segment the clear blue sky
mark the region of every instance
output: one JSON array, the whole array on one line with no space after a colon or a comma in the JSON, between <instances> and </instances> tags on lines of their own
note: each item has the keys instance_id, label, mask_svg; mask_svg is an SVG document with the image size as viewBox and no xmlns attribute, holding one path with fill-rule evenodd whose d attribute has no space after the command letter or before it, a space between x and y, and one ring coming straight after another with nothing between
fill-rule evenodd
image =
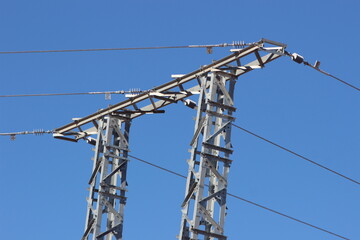
<instances>
[{"instance_id":1,"label":"clear blue sky","mask_svg":"<svg viewBox=\"0 0 360 240\"><path fill-rule=\"evenodd\" d=\"M188 1L126 1L115 0L99 1L88 0L36 1L13 0L0 2L0 51L158 46L220 43L236 41L254 42L263 37L288 44L288 51L301 53L309 62L321 61L321 68L360 87L360 77L358 63L360 35L359 1L284 1ZM355 179L360 180L360 109L360 93L311 69L282 58L261 69L244 75L238 80L235 101L237 108L235 123L257 133ZM84 229L88 180L91 173L93 151L85 142L73 143L53 139L50 135L17 137L15 142L6 137L0 137L0 239L59 240L81 238ZM353 239L360 239L360 189L358 185L340 178L234 128L233 132L234 162L230 171L229 192ZM145 51L0 55L0 94L18 94L120 90L135 88L148 89L171 80L170 75L189 72L229 54L228 49L215 49L211 56L203 49L178 49ZM129 184L128 202L125 213L124 239L175 239L180 227L180 205L184 196L185 180L132 160L128 168ZM166 114L142 117L133 121L130 144L133 155L186 175L189 143L192 136L194 111L178 104L166 109ZM70 122L71 118L85 116L107 106L123 100L123 96L113 96L112 101L106 101L103 96L71 96L67 97L13 98L0 99L0 132L6 132L39 129L54 129ZM225 232L229 239L259 240L263 239L286 240L321 239L334 240L338 238L295 222L232 198L228 198L228 213Z\"/></svg>"}]
</instances>

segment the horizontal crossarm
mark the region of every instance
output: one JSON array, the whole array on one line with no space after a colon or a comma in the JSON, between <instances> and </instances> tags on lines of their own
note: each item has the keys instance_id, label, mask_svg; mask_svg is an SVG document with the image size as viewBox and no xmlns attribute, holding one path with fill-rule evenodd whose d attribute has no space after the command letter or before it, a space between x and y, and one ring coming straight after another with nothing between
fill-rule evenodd
<instances>
[{"instance_id":1,"label":"horizontal crossarm","mask_svg":"<svg viewBox=\"0 0 360 240\"><path fill-rule=\"evenodd\" d=\"M200 88L198 84L198 78L212 71L224 69L224 72L230 68L235 68L237 71L233 71L237 77L254 69L260 68L284 54L285 45L267 40L262 40L244 49L236 49L232 54L192 72L184 75L164 84L154 88L147 92L137 95L126 100L92 114L74 121L55 130L54 137L61 138L68 137L72 135L84 136L84 132L77 130L84 125L96 121L104 116L113 114L119 111L132 111L134 108L134 113L130 115L131 119L138 117L145 114L153 112L168 105L188 97L199 92ZM262 50L265 44L270 44L279 44L282 50L279 50L279 54L271 53L261 56L259 54ZM243 65L240 64L240 59L252 54L255 60L247 64ZM191 85L192 81L194 86L184 90L183 85L187 83ZM160 94L166 94L166 96L172 96L167 99L159 97Z\"/></svg>"}]
</instances>

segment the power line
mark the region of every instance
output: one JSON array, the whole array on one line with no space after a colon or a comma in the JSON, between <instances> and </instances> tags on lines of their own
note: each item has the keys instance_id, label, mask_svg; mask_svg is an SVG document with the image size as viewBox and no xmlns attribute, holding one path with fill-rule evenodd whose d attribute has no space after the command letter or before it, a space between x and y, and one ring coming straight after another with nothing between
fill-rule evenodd
<instances>
[{"instance_id":1,"label":"power line","mask_svg":"<svg viewBox=\"0 0 360 240\"><path fill-rule=\"evenodd\" d=\"M256 137L273 145L290 153L296 156L313 164L328 171L341 177L359 185L360 185L360 182L357 181L338 172L329 168L314 161L295 152L276 143L258 135L252 132L237 125L233 124L231 124L235 127L247 133Z\"/></svg>"},{"instance_id":2,"label":"power line","mask_svg":"<svg viewBox=\"0 0 360 240\"><path fill-rule=\"evenodd\" d=\"M236 195L229 193L227 193L227 195L255 206L259 207L263 209L279 215L287 218L297 222L308 226L313 228L327 233L332 235L346 240L350 240L350 239L325 229L314 225L309 223L290 216L262 205L246 199ZM180 174L168 169L149 162L131 155L127 155L131 158L154 167L172 174L186 179L187 177L181 174Z\"/></svg>"},{"instance_id":3,"label":"power line","mask_svg":"<svg viewBox=\"0 0 360 240\"><path fill-rule=\"evenodd\" d=\"M321 73L333 78L342 83L358 91L360 91L360 88L357 87L351 84L346 81L339 78L331 74L324 71L319 68L320 64L319 60L318 62L317 60L314 65L312 65L308 62L304 60L304 57L296 53L290 54L289 52L285 52L285 55L290 56L293 61L298 63L299 64L303 63L306 66L310 67L315 70Z\"/></svg>"},{"instance_id":4,"label":"power line","mask_svg":"<svg viewBox=\"0 0 360 240\"><path fill-rule=\"evenodd\" d=\"M138 50L150 50L169 49L190 48L206 48L208 52L208 53L212 53L212 48L217 47L236 47L238 48L248 46L254 44L252 43L246 43L242 41L235 41L232 43L215 44L207 45L193 45L173 46L169 46L147 47L139 47L117 48L105 48L83 49L76 49L54 50L38 50L16 51L4 51L0 52L0 54L14 54L35 53L56 53L77 52L87 52L108 51L117 51Z\"/></svg>"},{"instance_id":5,"label":"power line","mask_svg":"<svg viewBox=\"0 0 360 240\"><path fill-rule=\"evenodd\" d=\"M311 227L316 229L327 233L338 237L340 238L349 240L349 239L345 237L330 231L323 228L321 228L309 223L295 218L277 211L264 206L251 201L245 199L235 195L228 193L228 195L240 200L251 204L266 210L277 214L279 215L295 221Z\"/></svg>"},{"instance_id":6,"label":"power line","mask_svg":"<svg viewBox=\"0 0 360 240\"><path fill-rule=\"evenodd\" d=\"M235 124L231 124L235 127L245 132L258 138L275 146L296 156L313 164L323 169L339 176L347 180L357 184L360 185L360 182L344 175L323 165L316 162L308 158L293 151L274 142L250 131ZM17 132L4 133L0 133L0 136L10 136L12 141L16 139L16 135L28 135L32 134L37 135L49 134L55 132L52 130L48 130L46 131L42 129L38 129L40 130L27 131ZM137 160L141 161L140 159ZM161 169L164 170L166 169Z\"/></svg>"},{"instance_id":7,"label":"power line","mask_svg":"<svg viewBox=\"0 0 360 240\"><path fill-rule=\"evenodd\" d=\"M131 155L127 155L130 157L134 159L149 165L157 168L164 171L168 172L172 174L186 179L187 177L183 175L170 170L159 166L157 165L144 160Z\"/></svg>"},{"instance_id":8,"label":"power line","mask_svg":"<svg viewBox=\"0 0 360 240\"><path fill-rule=\"evenodd\" d=\"M344 84L358 91L360 91L360 88L357 87L337 77L322 70L317 67L312 65L305 61L304 64L306 66L312 67L311 68L316 70L319 71L319 72L331 77Z\"/></svg>"},{"instance_id":9,"label":"power line","mask_svg":"<svg viewBox=\"0 0 360 240\"><path fill-rule=\"evenodd\" d=\"M104 94L108 95L113 94L138 94L146 92L150 91L149 90L143 91L139 89L131 89L133 90L126 91L122 90L118 91L112 91L92 92L88 92L68 93L53 93L33 94L25 94L5 95L0 95L1 98L16 97L30 97L49 96L62 96L81 95L91 95Z\"/></svg>"},{"instance_id":10,"label":"power line","mask_svg":"<svg viewBox=\"0 0 360 240\"><path fill-rule=\"evenodd\" d=\"M357 184L360 185L360 182L344 175L323 165L316 162L287 148L280 145L270 140L260 136L250 131L235 124L231 124L235 127L247 133L256 137L273 145L294 155L315 165L323 169L339 176L347 180ZM40 94L18 95L0 95L0 97L6 97L27 96L42 96L65 95L88 94L104 94L115 93L119 94L120 92L124 93L126 91L117 91L113 92L98 92L80 93L76 93L54 94ZM41 135L45 133L53 133L53 131L52 130L48 131L40 130L36 130L32 131L15 132L7 133L0 133L0 136L10 136L12 141L16 139L16 135L26 135L30 134ZM128 92L134 93L134 91L130 91Z\"/></svg>"},{"instance_id":11,"label":"power line","mask_svg":"<svg viewBox=\"0 0 360 240\"><path fill-rule=\"evenodd\" d=\"M227 193L227 195L261 208L284 217L311 227L346 240L350 240L349 239L345 237L320 227L318 227L314 225L290 216L262 205L254 202L233 194L229 193ZM41 130L27 131L20 132L4 133L0 133L0 136L11 136L11 139L14 140L16 135L26 135L31 134L40 135L53 133L52 129L47 131L40 129ZM182 178L186 179L187 177L181 174L160 166L147 161L136 157L131 155L127 155L131 158L151 166L167 172ZM237 126L233 124L234 126L239 128L255 136L259 137L264 140L273 144L275 144L268 140L263 138ZM276 144L274 145L278 146L282 148L282 147Z\"/></svg>"}]
</instances>

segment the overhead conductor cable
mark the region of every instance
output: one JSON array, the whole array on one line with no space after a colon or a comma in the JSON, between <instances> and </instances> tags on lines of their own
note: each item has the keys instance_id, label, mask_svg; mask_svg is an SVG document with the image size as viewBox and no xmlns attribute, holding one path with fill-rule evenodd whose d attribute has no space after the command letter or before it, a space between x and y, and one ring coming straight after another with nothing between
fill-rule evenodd
<instances>
[{"instance_id":1,"label":"overhead conductor cable","mask_svg":"<svg viewBox=\"0 0 360 240\"><path fill-rule=\"evenodd\" d=\"M320 69L320 62L318 61L316 61L314 65L312 65L308 62L304 60L304 57L296 53L291 54L287 52L286 51L286 55L290 56L293 61L299 63L299 64L303 63L306 66L310 67L315 70L321 73L333 78L342 83L358 91L360 91L360 88L357 87L335 76Z\"/></svg>"},{"instance_id":2,"label":"overhead conductor cable","mask_svg":"<svg viewBox=\"0 0 360 240\"><path fill-rule=\"evenodd\" d=\"M104 94L108 96L108 95L115 94L125 94L125 96L131 96L136 95L142 93L152 91L150 90L131 89L128 91L121 90L117 91L107 91L87 92L67 93L54 93L34 94L24 94L4 95L0 95L0 98L17 97L33 97L52 96L63 96L82 95L95 95Z\"/></svg>"},{"instance_id":3,"label":"overhead conductor cable","mask_svg":"<svg viewBox=\"0 0 360 240\"><path fill-rule=\"evenodd\" d=\"M238 196L230 193L227 193L227 195L255 206L259 207L263 209L292 220L297 222L308 226L321 231L332 235L342 239L349 240L351 240L348 238L343 236L322 228L309 223L290 216L288 215L275 210L259 204L254 202ZM168 169L149 162L143 159L130 155L128 156L133 159L144 163L154 167L172 174L182 178L187 178L187 177L181 174Z\"/></svg>"},{"instance_id":4,"label":"overhead conductor cable","mask_svg":"<svg viewBox=\"0 0 360 240\"><path fill-rule=\"evenodd\" d=\"M248 203L274 213L303 224L335 236L346 240L350 240L348 238L325 229L306 222L290 216L286 214L280 212L259 204L241 197L230 193L226 194L237 199ZM52 130L48 130L46 131L42 129L38 129L40 130L26 131L20 132L4 133L0 133L0 136L10 136L12 140L15 140L16 135L24 135L33 134L38 135L49 134L55 132ZM168 169L149 162L147 161L131 155L129 155L129 157L135 160L142 162L151 166L167 172L182 178L186 178L186 176Z\"/></svg>"},{"instance_id":5,"label":"overhead conductor cable","mask_svg":"<svg viewBox=\"0 0 360 240\"><path fill-rule=\"evenodd\" d=\"M206 49L209 54L212 53L212 48L217 47L233 47L240 48L254 44L252 43L246 43L243 41L235 41L231 43L214 44L202 45L193 45L173 46L169 46L147 47L139 47L117 48L104 48L82 49L75 49L53 50L37 50L15 51L1 51L0 54L13 54L36 53L56 53L77 52L84 52L107 51L116 51L139 50L149 50L168 49L191 48L206 48Z\"/></svg>"},{"instance_id":6,"label":"overhead conductor cable","mask_svg":"<svg viewBox=\"0 0 360 240\"><path fill-rule=\"evenodd\" d=\"M347 180L357 184L360 185L360 182L355 180L327 167L312 160L289 149L278 144L250 131L235 124L231 124L235 127L245 132L258 138L275 146L296 156L313 164L323 169L339 176Z\"/></svg>"}]
</instances>

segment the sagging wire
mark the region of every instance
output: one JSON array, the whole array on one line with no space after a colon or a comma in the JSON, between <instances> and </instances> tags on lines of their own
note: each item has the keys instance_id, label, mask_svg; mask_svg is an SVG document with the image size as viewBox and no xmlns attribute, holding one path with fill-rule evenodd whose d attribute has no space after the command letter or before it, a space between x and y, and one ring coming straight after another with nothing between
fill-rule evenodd
<instances>
[{"instance_id":1,"label":"sagging wire","mask_svg":"<svg viewBox=\"0 0 360 240\"><path fill-rule=\"evenodd\" d=\"M320 61L316 61L313 65L308 62L304 60L304 57L296 53L294 53L290 54L289 52L285 51L285 55L286 55L290 56L293 61L299 64L303 63L304 65L309 67L321 73L333 78L342 83L358 91L360 91L360 88L357 87L335 76L320 69Z\"/></svg>"},{"instance_id":2,"label":"sagging wire","mask_svg":"<svg viewBox=\"0 0 360 240\"><path fill-rule=\"evenodd\" d=\"M241 127L241 126L235 124L231 124L235 127L251 135L256 137L277 147L302 159L308 162L325 170L343 178L356 184L360 185L360 182L356 180L338 172L315 161L300 154L272 141L246 129Z\"/></svg>"},{"instance_id":3,"label":"sagging wire","mask_svg":"<svg viewBox=\"0 0 360 240\"><path fill-rule=\"evenodd\" d=\"M282 216L297 222L308 226L327 233L332 235L346 240L350 240L350 239L323 228L314 225L309 223L290 216L286 214L280 212L259 204L241 197L234 194L228 193L227 192L228 195L237 199L248 203L274 213ZM54 131L52 130L48 130L46 131L42 129L38 129L38 130L19 132L5 133L0 133L0 136L10 136L12 141L16 139L16 135L29 135L27 134L41 135L54 133ZM131 155L129 155L129 157L136 160L152 166L172 174L186 179L186 176L176 172L160 166L149 162L143 159L141 159ZM94 139L88 139L96 142L96 140ZM92 144L94 143L92 143L88 141L88 143Z\"/></svg>"},{"instance_id":4,"label":"sagging wire","mask_svg":"<svg viewBox=\"0 0 360 240\"><path fill-rule=\"evenodd\" d=\"M228 193L227 194L227 195L252 205L263 209L264 210L269 211L276 214L297 222L308 226L321 231L332 235L342 239L349 240L351 240L350 239L341 235L328 230L305 221L298 219L287 214L282 213L278 211L265 206L246 199L234 194ZM164 171L182 178L186 179L187 177L181 174L155 164L147 161L143 159L130 155L128 156L133 159L141 162Z\"/></svg>"},{"instance_id":5,"label":"sagging wire","mask_svg":"<svg viewBox=\"0 0 360 240\"><path fill-rule=\"evenodd\" d=\"M34 94L25 94L5 95L0 95L0 98L19 97L34 97L53 96L63 96L82 95L95 95L104 94L106 100L110 100L112 94L118 94L125 95L125 97L133 97L140 94L152 91L153 90L142 90L138 88L134 88L127 91L122 90L116 91L111 91L91 92L87 92L67 93L54 93Z\"/></svg>"},{"instance_id":6,"label":"sagging wire","mask_svg":"<svg viewBox=\"0 0 360 240\"><path fill-rule=\"evenodd\" d=\"M55 53L76 52L84 52L107 51L115 51L138 50L148 50L167 49L190 48L205 48L208 54L210 54L213 52L213 48L218 47L228 47L243 48L243 47L252 45L255 43L246 43L243 41L234 41L231 43L214 44L202 45L195 45L173 46L169 46L147 47L140 47L118 48L106 48L84 49L76 49L54 50L38 50L16 51L1 51L0 54L13 54L36 53Z\"/></svg>"}]
</instances>

